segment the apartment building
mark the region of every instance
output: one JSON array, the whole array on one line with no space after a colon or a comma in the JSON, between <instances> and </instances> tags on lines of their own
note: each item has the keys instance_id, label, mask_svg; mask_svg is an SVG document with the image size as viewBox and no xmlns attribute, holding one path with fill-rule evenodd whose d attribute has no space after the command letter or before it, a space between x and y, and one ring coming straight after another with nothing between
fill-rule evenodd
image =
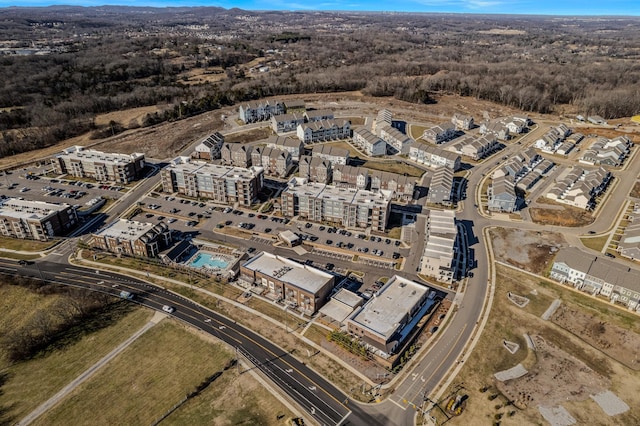
<instances>
[{"instance_id":1,"label":"apartment building","mask_svg":"<svg viewBox=\"0 0 640 426\"><path fill-rule=\"evenodd\" d=\"M425 232L425 244L423 256L421 262L421 273L428 276L432 277L441 282L450 283L455 279L456 273L456 258L459 247L457 228L455 221L455 213L449 210L445 211L430 210L426 223Z\"/></svg>"},{"instance_id":2,"label":"apartment building","mask_svg":"<svg viewBox=\"0 0 640 426\"><path fill-rule=\"evenodd\" d=\"M408 149L408 155L411 160L434 168L441 167L446 167L455 171L459 169L461 165L461 157L457 154L432 145L426 144L420 142L416 142Z\"/></svg>"},{"instance_id":3,"label":"apartment building","mask_svg":"<svg viewBox=\"0 0 640 426\"><path fill-rule=\"evenodd\" d=\"M198 159L209 160L221 159L221 150L224 143L224 136L218 132L213 133L215 134L210 135L204 139L195 147L193 157Z\"/></svg>"},{"instance_id":4,"label":"apartment building","mask_svg":"<svg viewBox=\"0 0 640 426\"><path fill-rule=\"evenodd\" d=\"M317 182L326 184L331 182L332 174L332 163L328 160L318 157L302 156L299 162L299 176L306 179L311 182Z\"/></svg>"},{"instance_id":5,"label":"apartment building","mask_svg":"<svg viewBox=\"0 0 640 426\"><path fill-rule=\"evenodd\" d=\"M164 193L178 193L193 197L207 198L223 204L233 205L235 202L245 206L250 206L263 186L264 170L260 167L241 168L218 165L200 161L193 161L188 157L176 157L161 173Z\"/></svg>"},{"instance_id":6,"label":"apartment building","mask_svg":"<svg viewBox=\"0 0 640 426\"><path fill-rule=\"evenodd\" d=\"M251 165L251 155L253 148L250 146L242 144L229 144L227 143L222 146L221 152L222 164L228 166L247 168Z\"/></svg>"},{"instance_id":7,"label":"apartment building","mask_svg":"<svg viewBox=\"0 0 640 426\"><path fill-rule=\"evenodd\" d=\"M78 219L75 207L65 203L59 204L15 198L8 198L3 195L0 199L0 234L9 237L45 241L57 236L63 236L78 225Z\"/></svg>"},{"instance_id":8,"label":"apartment building","mask_svg":"<svg viewBox=\"0 0 640 426\"><path fill-rule=\"evenodd\" d=\"M118 219L92 235L89 243L92 247L102 249L110 252L129 256L150 257L157 257L160 251L170 246L172 242L171 231L163 221L156 224L139 222L123 219Z\"/></svg>"},{"instance_id":9,"label":"apartment building","mask_svg":"<svg viewBox=\"0 0 640 426\"><path fill-rule=\"evenodd\" d=\"M282 178L287 176L293 164L291 154L287 151L271 147L263 147L257 146L252 150L251 157L252 165L255 167L263 167L265 175L274 176Z\"/></svg>"},{"instance_id":10,"label":"apartment building","mask_svg":"<svg viewBox=\"0 0 640 426\"><path fill-rule=\"evenodd\" d=\"M634 269L603 257L586 253L574 247L568 247L560 250L556 256L549 277L563 284L570 284L575 288L595 296L601 296L607 299L612 303L622 305L631 310L640 311L640 270Z\"/></svg>"},{"instance_id":11,"label":"apartment building","mask_svg":"<svg viewBox=\"0 0 640 426\"><path fill-rule=\"evenodd\" d=\"M315 222L328 222L351 228L370 228L374 231L384 231L389 217L391 194L387 191L374 192L349 188L343 188L311 182L307 182L303 179L295 178L290 181L287 189L282 192L281 197L282 216L289 217L298 216L303 219Z\"/></svg>"},{"instance_id":12,"label":"apartment building","mask_svg":"<svg viewBox=\"0 0 640 426\"><path fill-rule=\"evenodd\" d=\"M379 156L386 155L387 149L387 144L385 141L368 130L363 128L354 129L352 143L368 156Z\"/></svg>"},{"instance_id":13,"label":"apartment building","mask_svg":"<svg viewBox=\"0 0 640 426\"><path fill-rule=\"evenodd\" d=\"M312 150L311 156L322 158L330 161L334 165L344 165L348 163L349 157L349 151L346 149L333 146L329 145L316 145Z\"/></svg>"},{"instance_id":14,"label":"apartment building","mask_svg":"<svg viewBox=\"0 0 640 426\"><path fill-rule=\"evenodd\" d=\"M261 252L240 266L240 284L247 286L257 286L263 288L267 291L263 295L272 299L283 301L289 306L302 312L307 315L312 315L326 303L335 285L335 276L311 266L299 263L293 260L266 252Z\"/></svg>"},{"instance_id":15,"label":"apartment building","mask_svg":"<svg viewBox=\"0 0 640 426\"><path fill-rule=\"evenodd\" d=\"M421 319L430 312L437 303L435 299L435 292L428 287L394 274L387 282L373 297L362 306L356 308L346 321L348 332L357 338L371 351L385 359L398 352Z\"/></svg>"},{"instance_id":16,"label":"apartment building","mask_svg":"<svg viewBox=\"0 0 640 426\"><path fill-rule=\"evenodd\" d=\"M351 138L351 125L350 121L342 119L330 119L328 120L321 120L298 124L296 132L299 139L306 144Z\"/></svg>"},{"instance_id":17,"label":"apartment building","mask_svg":"<svg viewBox=\"0 0 640 426\"><path fill-rule=\"evenodd\" d=\"M73 146L65 149L50 160L55 173L60 174L68 174L75 177L90 178L100 182L112 182L126 184L140 177L141 173L145 166L145 156L141 153L126 154L110 153L105 153L92 149L86 149L81 146Z\"/></svg>"}]
</instances>

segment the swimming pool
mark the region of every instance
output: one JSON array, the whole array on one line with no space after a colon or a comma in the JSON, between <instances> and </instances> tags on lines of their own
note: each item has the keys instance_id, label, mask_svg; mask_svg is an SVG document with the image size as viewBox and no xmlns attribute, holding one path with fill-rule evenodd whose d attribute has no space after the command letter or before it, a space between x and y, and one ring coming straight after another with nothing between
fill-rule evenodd
<instances>
[{"instance_id":1,"label":"swimming pool","mask_svg":"<svg viewBox=\"0 0 640 426\"><path fill-rule=\"evenodd\" d=\"M216 255L213 255L209 253L201 252L196 255L189 263L190 266L200 268L213 268L224 269L228 266L229 262Z\"/></svg>"}]
</instances>

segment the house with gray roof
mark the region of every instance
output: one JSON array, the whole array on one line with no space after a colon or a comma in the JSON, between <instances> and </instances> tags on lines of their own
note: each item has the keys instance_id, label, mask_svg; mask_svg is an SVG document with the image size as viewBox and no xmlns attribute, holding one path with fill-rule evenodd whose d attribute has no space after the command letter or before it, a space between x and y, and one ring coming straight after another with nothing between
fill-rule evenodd
<instances>
[{"instance_id":1,"label":"house with gray roof","mask_svg":"<svg viewBox=\"0 0 640 426\"><path fill-rule=\"evenodd\" d=\"M349 150L331 145L321 144L316 146L312 150L312 156L326 159L332 162L333 166L339 164L343 165L347 164L349 157Z\"/></svg>"},{"instance_id":2,"label":"house with gray roof","mask_svg":"<svg viewBox=\"0 0 640 426\"><path fill-rule=\"evenodd\" d=\"M441 167L446 167L455 171L459 169L461 165L461 156L455 153L432 145L419 142L416 142L409 147L408 155L411 160L434 168Z\"/></svg>"},{"instance_id":3,"label":"house with gray roof","mask_svg":"<svg viewBox=\"0 0 640 426\"><path fill-rule=\"evenodd\" d=\"M368 168L337 164L332 166L332 181L335 186L340 187L348 188L365 189L369 188L369 170Z\"/></svg>"},{"instance_id":4,"label":"house with gray roof","mask_svg":"<svg viewBox=\"0 0 640 426\"><path fill-rule=\"evenodd\" d=\"M215 132L204 139L197 145L196 145L193 156L199 159L210 160L221 159L221 149L224 143L224 137L220 132Z\"/></svg>"},{"instance_id":5,"label":"house with gray roof","mask_svg":"<svg viewBox=\"0 0 640 426\"><path fill-rule=\"evenodd\" d=\"M319 157L305 156L300 157L299 164L299 176L306 179L311 182L330 183L332 176L332 163L328 160Z\"/></svg>"},{"instance_id":6,"label":"house with gray roof","mask_svg":"<svg viewBox=\"0 0 640 426\"><path fill-rule=\"evenodd\" d=\"M413 142L413 140L399 130L395 128L390 126L385 125L380 127L376 127L376 130L379 136L393 149L394 153L399 154L407 154L410 146Z\"/></svg>"},{"instance_id":7,"label":"house with gray roof","mask_svg":"<svg viewBox=\"0 0 640 426\"><path fill-rule=\"evenodd\" d=\"M502 176L493 179L491 184L488 188L488 210L498 212L504 212L511 213L516 211L518 206L518 198L515 191L515 182L508 176Z\"/></svg>"},{"instance_id":8,"label":"house with gray roof","mask_svg":"<svg viewBox=\"0 0 640 426\"><path fill-rule=\"evenodd\" d=\"M449 206L454 202L453 192L454 172L450 168L444 167L440 167L435 170L430 182L427 197L427 203L445 205Z\"/></svg>"},{"instance_id":9,"label":"house with gray roof","mask_svg":"<svg viewBox=\"0 0 640 426\"><path fill-rule=\"evenodd\" d=\"M272 148L276 148L282 150L288 151L291 155L293 161L298 161L304 150L303 144L300 140L289 137L281 136L270 136L265 142L266 146Z\"/></svg>"},{"instance_id":10,"label":"house with gray roof","mask_svg":"<svg viewBox=\"0 0 640 426\"><path fill-rule=\"evenodd\" d=\"M456 129L456 125L451 122L445 122L438 125L432 127L424 131L422 137L423 139L432 143L439 144L443 143L454 138L457 133Z\"/></svg>"},{"instance_id":11,"label":"house with gray roof","mask_svg":"<svg viewBox=\"0 0 640 426\"><path fill-rule=\"evenodd\" d=\"M368 156L379 156L386 155L387 149L387 143L382 139L365 128L358 128L353 131L353 144Z\"/></svg>"}]
</instances>

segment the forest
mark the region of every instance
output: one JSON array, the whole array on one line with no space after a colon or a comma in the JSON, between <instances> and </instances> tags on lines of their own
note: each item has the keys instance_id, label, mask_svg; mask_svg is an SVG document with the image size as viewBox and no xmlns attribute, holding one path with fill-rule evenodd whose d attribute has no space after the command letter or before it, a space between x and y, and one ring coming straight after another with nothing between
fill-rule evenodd
<instances>
[{"instance_id":1,"label":"forest","mask_svg":"<svg viewBox=\"0 0 640 426\"><path fill-rule=\"evenodd\" d=\"M98 114L141 106L166 105L159 114L149 115L142 125L175 120L248 100L279 95L360 90L370 96L389 96L415 103L432 103L438 94L449 93L492 101L527 111L545 113L562 111L563 105L571 105L586 114L597 114L609 119L637 114L640 110L640 18L627 17L543 17L533 16L327 12L260 12L215 8L184 8L88 7L61 6L45 8L0 8L0 116L0 157L35 149L87 132L105 133L94 121ZM220 76L215 79L193 80L194 74Z\"/></svg>"}]
</instances>

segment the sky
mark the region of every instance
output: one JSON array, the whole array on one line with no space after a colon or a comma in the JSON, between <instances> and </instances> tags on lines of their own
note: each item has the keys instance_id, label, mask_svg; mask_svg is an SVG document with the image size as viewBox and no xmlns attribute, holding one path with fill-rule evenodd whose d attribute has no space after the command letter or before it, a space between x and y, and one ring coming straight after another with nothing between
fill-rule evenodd
<instances>
[{"instance_id":1,"label":"sky","mask_svg":"<svg viewBox=\"0 0 640 426\"><path fill-rule=\"evenodd\" d=\"M640 16L640 0L398 0L394 1L376 0L371 1L351 0L322 0L318 1L298 0L141 0L0 0L0 8L12 6L33 6L66 5L89 6L114 5L164 7L193 6L216 6L226 8L238 8L248 10L338 10L363 11L431 12L437 13L518 14L551 15L611 15Z\"/></svg>"}]
</instances>

